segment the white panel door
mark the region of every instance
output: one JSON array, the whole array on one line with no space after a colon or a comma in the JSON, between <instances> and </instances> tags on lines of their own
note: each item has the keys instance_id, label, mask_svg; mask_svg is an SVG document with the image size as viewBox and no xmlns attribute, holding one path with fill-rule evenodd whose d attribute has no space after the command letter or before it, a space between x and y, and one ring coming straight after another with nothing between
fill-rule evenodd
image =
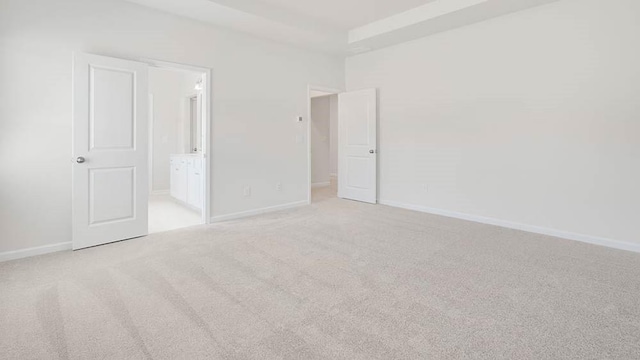
<instances>
[{"instance_id":1,"label":"white panel door","mask_svg":"<svg viewBox=\"0 0 640 360\"><path fill-rule=\"evenodd\" d=\"M148 231L148 190L147 75L147 64L87 54L75 54L73 68L73 154L72 177L73 181L72 200L73 207L72 226L73 248L78 249L146 235Z\"/></svg>"},{"instance_id":2,"label":"white panel door","mask_svg":"<svg viewBox=\"0 0 640 360\"><path fill-rule=\"evenodd\" d=\"M377 203L377 105L376 88L339 94L339 116L338 197L355 200L371 203Z\"/></svg>"}]
</instances>

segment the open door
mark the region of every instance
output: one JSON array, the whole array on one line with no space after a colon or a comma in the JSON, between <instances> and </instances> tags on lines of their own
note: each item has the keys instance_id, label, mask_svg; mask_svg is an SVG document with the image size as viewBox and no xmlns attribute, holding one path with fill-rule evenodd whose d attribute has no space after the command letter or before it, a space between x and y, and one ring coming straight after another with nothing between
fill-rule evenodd
<instances>
[{"instance_id":1,"label":"open door","mask_svg":"<svg viewBox=\"0 0 640 360\"><path fill-rule=\"evenodd\" d=\"M339 94L339 143L338 166L338 197L348 199L377 204L377 105L376 88Z\"/></svg>"},{"instance_id":2,"label":"open door","mask_svg":"<svg viewBox=\"0 0 640 360\"><path fill-rule=\"evenodd\" d=\"M148 150L147 115L148 85L147 64L100 56L76 53L74 57L73 70L73 154L72 177L73 181L72 198L73 209L72 222L72 241L74 250L146 235L148 231L148 169L147 162Z\"/></svg>"}]
</instances>

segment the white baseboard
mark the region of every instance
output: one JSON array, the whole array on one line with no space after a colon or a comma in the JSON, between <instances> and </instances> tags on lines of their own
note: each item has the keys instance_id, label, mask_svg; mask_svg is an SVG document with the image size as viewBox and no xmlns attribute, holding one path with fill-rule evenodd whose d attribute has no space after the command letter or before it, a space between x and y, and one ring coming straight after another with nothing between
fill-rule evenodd
<instances>
[{"instance_id":1,"label":"white baseboard","mask_svg":"<svg viewBox=\"0 0 640 360\"><path fill-rule=\"evenodd\" d=\"M60 243L18 250L0 253L0 262L20 259L28 257L46 254L60 251L71 250L72 248L72 242L63 242L65 243Z\"/></svg>"},{"instance_id":2,"label":"white baseboard","mask_svg":"<svg viewBox=\"0 0 640 360\"><path fill-rule=\"evenodd\" d=\"M419 205L408 204L387 200L380 200L379 204L395 207L438 215L492 225L546 235L571 240L623 250L640 253L640 244L581 234L531 225L517 223L499 219L479 216L445 210L426 207Z\"/></svg>"},{"instance_id":3,"label":"white baseboard","mask_svg":"<svg viewBox=\"0 0 640 360\"><path fill-rule=\"evenodd\" d=\"M274 206L258 209L246 211L230 214L225 215L215 216L210 219L211 223L215 223L220 222L238 219L254 216L267 213L299 207L308 205L308 200L301 201L295 202Z\"/></svg>"},{"instance_id":4,"label":"white baseboard","mask_svg":"<svg viewBox=\"0 0 640 360\"><path fill-rule=\"evenodd\" d=\"M323 187L330 186L331 183L329 182L321 182L319 183L312 183L311 186L313 188L318 188Z\"/></svg>"},{"instance_id":5,"label":"white baseboard","mask_svg":"<svg viewBox=\"0 0 640 360\"><path fill-rule=\"evenodd\" d=\"M151 192L150 195L168 195L170 194L170 190L155 190Z\"/></svg>"}]
</instances>

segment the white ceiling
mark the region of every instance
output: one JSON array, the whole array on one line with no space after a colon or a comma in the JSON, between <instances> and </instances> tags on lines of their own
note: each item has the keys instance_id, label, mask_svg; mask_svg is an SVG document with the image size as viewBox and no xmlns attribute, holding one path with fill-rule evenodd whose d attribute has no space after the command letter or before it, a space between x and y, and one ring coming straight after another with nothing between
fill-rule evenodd
<instances>
[{"instance_id":1,"label":"white ceiling","mask_svg":"<svg viewBox=\"0 0 640 360\"><path fill-rule=\"evenodd\" d=\"M328 53L344 55L355 54L385 47L496 17L559 0L124 0L131 2L264 38Z\"/></svg>"},{"instance_id":2,"label":"white ceiling","mask_svg":"<svg viewBox=\"0 0 640 360\"><path fill-rule=\"evenodd\" d=\"M349 30L414 8L435 0L252 0L275 6L310 17L315 18L327 24L343 30Z\"/></svg>"}]
</instances>

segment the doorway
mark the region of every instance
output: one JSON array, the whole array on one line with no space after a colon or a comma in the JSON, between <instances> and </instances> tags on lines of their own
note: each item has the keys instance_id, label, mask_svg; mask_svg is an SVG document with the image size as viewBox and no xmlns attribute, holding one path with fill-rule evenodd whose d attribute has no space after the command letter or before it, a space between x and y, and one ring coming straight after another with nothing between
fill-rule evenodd
<instances>
[{"instance_id":1,"label":"doorway","mask_svg":"<svg viewBox=\"0 0 640 360\"><path fill-rule=\"evenodd\" d=\"M206 223L205 178L207 163L204 158L203 145L206 142L203 137L205 106L203 99L207 98L203 84L207 74L201 71L170 66L154 66L149 68L150 119L149 134L149 148L150 180L148 213L149 221L149 233L162 232Z\"/></svg>"},{"instance_id":2,"label":"doorway","mask_svg":"<svg viewBox=\"0 0 640 360\"><path fill-rule=\"evenodd\" d=\"M309 185L308 200L309 204L333 198L340 198L376 204L378 197L377 179L378 175L378 158L377 133L378 125L377 90L373 88L346 92L334 89L309 85L308 90L308 117L309 121L308 132L308 173Z\"/></svg>"},{"instance_id":3,"label":"doorway","mask_svg":"<svg viewBox=\"0 0 640 360\"><path fill-rule=\"evenodd\" d=\"M309 131L308 136L309 142L309 202L313 203L337 197L338 155L338 96L339 90L320 87L309 86Z\"/></svg>"}]
</instances>

